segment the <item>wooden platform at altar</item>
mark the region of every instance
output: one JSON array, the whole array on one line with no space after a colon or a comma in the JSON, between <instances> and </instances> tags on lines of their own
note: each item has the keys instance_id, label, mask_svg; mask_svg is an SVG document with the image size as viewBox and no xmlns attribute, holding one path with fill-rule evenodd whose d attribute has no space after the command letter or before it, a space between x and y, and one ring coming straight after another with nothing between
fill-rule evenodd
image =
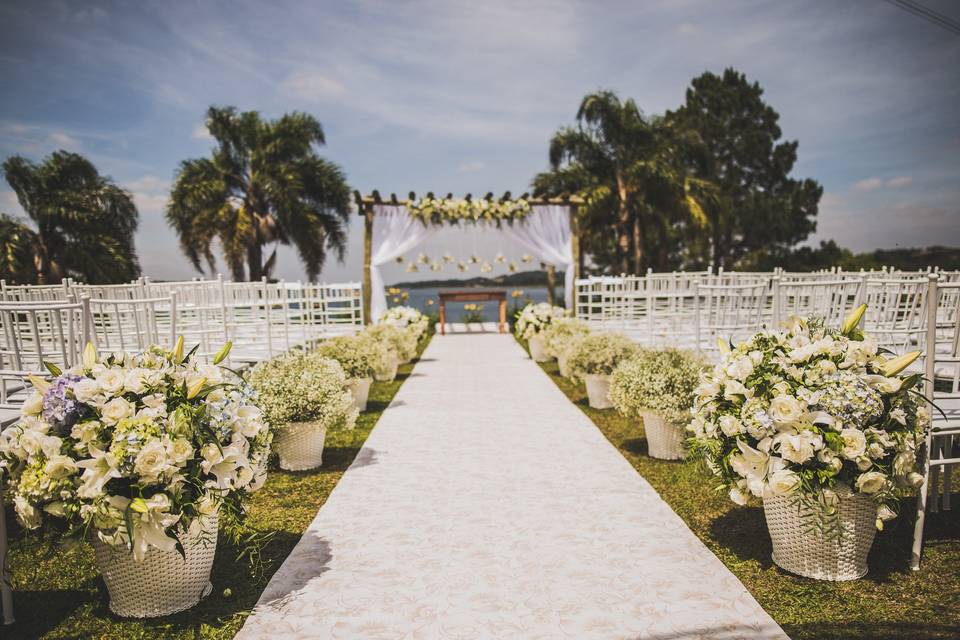
<instances>
[{"instance_id":1,"label":"wooden platform at altar","mask_svg":"<svg viewBox=\"0 0 960 640\"><path fill-rule=\"evenodd\" d=\"M498 328L500 333L507 333L506 314L506 290L460 290L458 291L442 291L438 292L439 302L439 322L441 335L445 335L446 317L446 302L474 302L497 301L499 305L499 317Z\"/></svg>"}]
</instances>

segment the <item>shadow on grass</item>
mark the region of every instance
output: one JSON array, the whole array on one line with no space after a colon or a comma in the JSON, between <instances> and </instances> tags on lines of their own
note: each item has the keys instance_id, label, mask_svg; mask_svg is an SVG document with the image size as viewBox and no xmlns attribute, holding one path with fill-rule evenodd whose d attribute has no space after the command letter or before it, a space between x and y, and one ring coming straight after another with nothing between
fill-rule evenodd
<instances>
[{"instance_id":1,"label":"shadow on grass","mask_svg":"<svg viewBox=\"0 0 960 640\"><path fill-rule=\"evenodd\" d=\"M645 437L635 438L624 440L621 445L621 448L631 454L639 456L647 456L649 449L648 443Z\"/></svg>"},{"instance_id":2,"label":"shadow on grass","mask_svg":"<svg viewBox=\"0 0 960 640\"><path fill-rule=\"evenodd\" d=\"M729 549L741 560L752 560L758 562L763 569L769 569L773 564L771 558L772 548L762 507L743 507L729 510L713 520L710 526L710 536L720 545Z\"/></svg>"}]
</instances>

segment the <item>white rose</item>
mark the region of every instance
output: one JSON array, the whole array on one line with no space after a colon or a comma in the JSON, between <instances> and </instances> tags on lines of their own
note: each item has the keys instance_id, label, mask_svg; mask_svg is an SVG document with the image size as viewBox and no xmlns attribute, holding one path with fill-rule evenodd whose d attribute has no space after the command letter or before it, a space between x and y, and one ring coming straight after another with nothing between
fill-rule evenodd
<instances>
[{"instance_id":1,"label":"white rose","mask_svg":"<svg viewBox=\"0 0 960 640\"><path fill-rule=\"evenodd\" d=\"M878 442L874 442L869 445L867 449L867 452L870 457L874 459L879 459L885 457L886 453L886 450L882 444Z\"/></svg>"},{"instance_id":2,"label":"white rose","mask_svg":"<svg viewBox=\"0 0 960 640\"><path fill-rule=\"evenodd\" d=\"M805 413L803 405L795 397L788 395L779 395L772 400L768 412L771 418L777 423L781 425L789 425L795 423Z\"/></svg>"},{"instance_id":3,"label":"white rose","mask_svg":"<svg viewBox=\"0 0 960 640\"><path fill-rule=\"evenodd\" d=\"M826 359L818 361L817 365L823 375L831 375L836 374L838 370L836 364L832 360Z\"/></svg>"},{"instance_id":4,"label":"white rose","mask_svg":"<svg viewBox=\"0 0 960 640\"><path fill-rule=\"evenodd\" d=\"M155 479L162 473L167 466L167 461L166 450L162 442L158 439L153 439L145 444L138 453L135 460L134 469L140 476L150 479Z\"/></svg>"},{"instance_id":5,"label":"white rose","mask_svg":"<svg viewBox=\"0 0 960 640\"><path fill-rule=\"evenodd\" d=\"M121 391L124 385L124 375L119 371L115 369L105 369L96 376L96 380L100 388L109 395L115 395Z\"/></svg>"},{"instance_id":6,"label":"white rose","mask_svg":"<svg viewBox=\"0 0 960 640\"><path fill-rule=\"evenodd\" d=\"M224 459L219 447L216 444L208 443L201 448L201 454L204 460L211 465L219 463Z\"/></svg>"},{"instance_id":7,"label":"white rose","mask_svg":"<svg viewBox=\"0 0 960 640\"><path fill-rule=\"evenodd\" d=\"M886 476L879 472L872 471L861 474L856 481L856 486L859 491L866 494L873 494L881 490L887 482Z\"/></svg>"},{"instance_id":8,"label":"white rose","mask_svg":"<svg viewBox=\"0 0 960 640\"><path fill-rule=\"evenodd\" d=\"M78 468L72 458L62 455L54 455L49 458L44 467L44 472L53 479L60 479L70 475L76 472Z\"/></svg>"},{"instance_id":9,"label":"white rose","mask_svg":"<svg viewBox=\"0 0 960 640\"><path fill-rule=\"evenodd\" d=\"M73 384L72 389L75 398L79 401L85 403L90 403L100 390L99 385L96 380L89 378L85 378Z\"/></svg>"},{"instance_id":10,"label":"white rose","mask_svg":"<svg viewBox=\"0 0 960 640\"><path fill-rule=\"evenodd\" d=\"M807 431L795 434L785 432L779 434L774 438L774 442L780 455L785 459L798 464L802 464L814 457L816 449L822 448L822 437Z\"/></svg>"},{"instance_id":11,"label":"white rose","mask_svg":"<svg viewBox=\"0 0 960 640\"><path fill-rule=\"evenodd\" d=\"M903 477L907 475L914 467L916 459L914 454L910 452L900 452L894 457L893 464L893 470L895 475Z\"/></svg>"},{"instance_id":12,"label":"white rose","mask_svg":"<svg viewBox=\"0 0 960 640\"><path fill-rule=\"evenodd\" d=\"M111 400L104 405L102 409L102 417L104 422L111 425L116 423L122 419L133 415L135 406L120 396Z\"/></svg>"},{"instance_id":13,"label":"white rose","mask_svg":"<svg viewBox=\"0 0 960 640\"><path fill-rule=\"evenodd\" d=\"M856 463L859 470L861 471L865 471L873 466L873 461L868 457L864 456L857 459Z\"/></svg>"},{"instance_id":14,"label":"white rose","mask_svg":"<svg viewBox=\"0 0 960 640\"><path fill-rule=\"evenodd\" d=\"M753 372L754 366L753 362L749 356L741 356L734 359L726 368L726 374L730 377L742 381L744 380Z\"/></svg>"},{"instance_id":15,"label":"white rose","mask_svg":"<svg viewBox=\"0 0 960 640\"><path fill-rule=\"evenodd\" d=\"M840 433L843 443L843 448L840 454L845 458L851 460L855 460L863 455L866 450L866 438L864 433L858 429L848 428L844 428Z\"/></svg>"},{"instance_id":16,"label":"white rose","mask_svg":"<svg viewBox=\"0 0 960 640\"><path fill-rule=\"evenodd\" d=\"M165 406L165 398L163 394L151 394L143 397L141 400L144 405L152 409L158 409Z\"/></svg>"},{"instance_id":17,"label":"white rose","mask_svg":"<svg viewBox=\"0 0 960 640\"><path fill-rule=\"evenodd\" d=\"M729 494L730 499L736 504L742 506L746 505L748 498L748 494L744 492L741 488L737 487L731 487Z\"/></svg>"},{"instance_id":18,"label":"white rose","mask_svg":"<svg viewBox=\"0 0 960 640\"><path fill-rule=\"evenodd\" d=\"M906 476L906 480L909 485L915 488L918 488L923 485L924 481L924 476L916 472L911 472Z\"/></svg>"},{"instance_id":19,"label":"white rose","mask_svg":"<svg viewBox=\"0 0 960 640\"><path fill-rule=\"evenodd\" d=\"M176 438L170 445L170 456L175 464L178 466L184 465L193 455L193 448L189 441L183 438Z\"/></svg>"},{"instance_id":20,"label":"white rose","mask_svg":"<svg viewBox=\"0 0 960 640\"><path fill-rule=\"evenodd\" d=\"M777 495L785 495L794 491L797 487L800 480L796 473L788 469L782 469L771 474L768 480L768 484L772 492Z\"/></svg>"},{"instance_id":21,"label":"white rose","mask_svg":"<svg viewBox=\"0 0 960 640\"><path fill-rule=\"evenodd\" d=\"M754 365L760 364L763 360L763 353L757 350L753 350L748 354Z\"/></svg>"},{"instance_id":22,"label":"white rose","mask_svg":"<svg viewBox=\"0 0 960 640\"><path fill-rule=\"evenodd\" d=\"M144 371L141 369L133 369L128 371L124 379L124 391L131 393L140 394L144 392L145 388L145 380Z\"/></svg>"},{"instance_id":23,"label":"white rose","mask_svg":"<svg viewBox=\"0 0 960 640\"><path fill-rule=\"evenodd\" d=\"M743 431L743 425L736 417L729 415L722 415L718 420L719 425L724 434L730 437L734 436Z\"/></svg>"}]
</instances>

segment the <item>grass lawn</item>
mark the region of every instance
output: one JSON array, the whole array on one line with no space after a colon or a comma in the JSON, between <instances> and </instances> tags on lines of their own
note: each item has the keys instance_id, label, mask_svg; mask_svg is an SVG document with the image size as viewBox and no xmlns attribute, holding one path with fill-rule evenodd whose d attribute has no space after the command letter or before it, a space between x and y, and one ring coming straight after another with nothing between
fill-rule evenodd
<instances>
[{"instance_id":1,"label":"grass lawn","mask_svg":"<svg viewBox=\"0 0 960 640\"><path fill-rule=\"evenodd\" d=\"M271 471L265 486L252 496L248 523L255 530L273 535L260 551L265 567L261 576L251 578L249 562L237 559L238 551L220 540L212 575L213 593L195 608L177 615L145 621L120 619L109 611L107 594L95 563L91 546L84 544L67 551L45 549L18 527L11 510L7 511L11 547L8 560L12 571L16 622L10 627L0 626L0 636L3 640L47 638L159 639L232 638L240 628L269 579L288 555L357 454L381 415L412 370L414 364L402 365L395 382L372 384L367 411L361 414L354 430L327 433L323 465L320 470L304 472Z\"/></svg>"},{"instance_id":2,"label":"grass lawn","mask_svg":"<svg viewBox=\"0 0 960 640\"><path fill-rule=\"evenodd\" d=\"M955 511L927 515L925 555L919 572L908 570L914 520L915 502L904 502L901 516L878 535L869 558L870 573L860 580L837 583L824 582L797 577L781 571L770 561L771 546L761 506L737 507L722 493L714 492L716 482L696 463L658 461L647 456L647 444L641 423L621 417L616 411L589 409L584 389L559 376L556 361L541 365L559 387L594 423L597 427L724 564L737 575L761 605L793 639L864 639L896 638L905 640L960 638L960 495L954 494ZM955 486L960 486L960 474L954 474Z\"/></svg>"}]
</instances>

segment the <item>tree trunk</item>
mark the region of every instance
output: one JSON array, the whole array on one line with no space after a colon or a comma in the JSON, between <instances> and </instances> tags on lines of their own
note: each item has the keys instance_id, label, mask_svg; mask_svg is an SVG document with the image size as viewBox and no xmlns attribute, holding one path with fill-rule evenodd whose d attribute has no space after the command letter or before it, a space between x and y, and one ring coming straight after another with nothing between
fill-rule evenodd
<instances>
[{"instance_id":1,"label":"tree trunk","mask_svg":"<svg viewBox=\"0 0 960 640\"><path fill-rule=\"evenodd\" d=\"M260 280L262 276L262 246L258 236L248 248L248 263L249 281L255 281Z\"/></svg>"},{"instance_id":2,"label":"tree trunk","mask_svg":"<svg viewBox=\"0 0 960 640\"><path fill-rule=\"evenodd\" d=\"M641 212L637 211L633 218L633 226L632 230L633 240L633 273L636 275L642 275L645 270L644 256L645 252L645 239L644 226Z\"/></svg>"},{"instance_id":3,"label":"tree trunk","mask_svg":"<svg viewBox=\"0 0 960 640\"><path fill-rule=\"evenodd\" d=\"M630 270L630 248L631 243L630 222L630 212L627 203L627 189L621 174L618 170L616 178L618 193L618 251L621 262L621 269L622 273L628 273Z\"/></svg>"}]
</instances>

